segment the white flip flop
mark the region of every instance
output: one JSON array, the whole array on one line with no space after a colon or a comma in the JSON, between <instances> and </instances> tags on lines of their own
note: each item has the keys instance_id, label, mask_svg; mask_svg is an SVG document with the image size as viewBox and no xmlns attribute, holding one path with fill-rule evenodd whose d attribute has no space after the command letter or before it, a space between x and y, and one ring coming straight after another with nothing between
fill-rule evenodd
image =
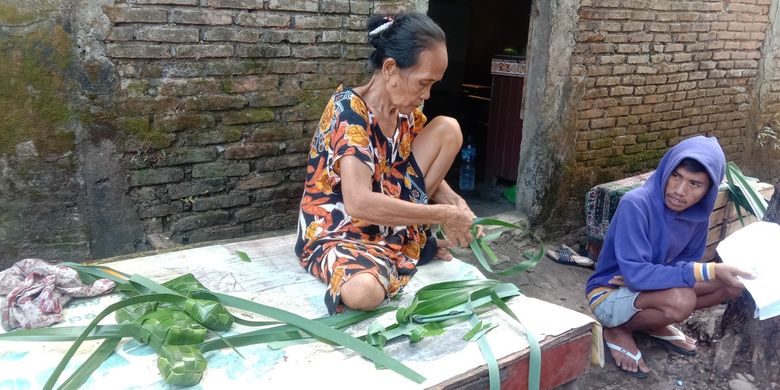
<instances>
[{"instance_id":1,"label":"white flip flop","mask_svg":"<svg viewBox=\"0 0 780 390\"><path fill-rule=\"evenodd\" d=\"M621 353L635 361L637 365L637 371L635 372L626 370L618 366L622 371L639 379L643 379L647 377L647 373L641 371L638 367L639 361L642 357L642 353L638 350L636 354L631 353L624 348L618 345L608 342L604 340L605 345L610 349L617 351ZM617 362L614 363L617 365Z\"/></svg>"},{"instance_id":2,"label":"white flip flop","mask_svg":"<svg viewBox=\"0 0 780 390\"><path fill-rule=\"evenodd\" d=\"M550 250L546 251L547 255L554 261L560 264L567 265L573 265L592 268L595 262L588 257L577 255L573 249L562 243L560 249L556 251Z\"/></svg>"},{"instance_id":3,"label":"white flip flop","mask_svg":"<svg viewBox=\"0 0 780 390\"><path fill-rule=\"evenodd\" d=\"M673 343L673 341L687 341L687 337L681 330L676 328L672 326L667 327L672 330L674 334L666 336L656 335L644 332L648 336L654 341L660 344L669 350L669 351L677 353L684 356L696 356L696 350L689 350L679 346Z\"/></svg>"}]
</instances>

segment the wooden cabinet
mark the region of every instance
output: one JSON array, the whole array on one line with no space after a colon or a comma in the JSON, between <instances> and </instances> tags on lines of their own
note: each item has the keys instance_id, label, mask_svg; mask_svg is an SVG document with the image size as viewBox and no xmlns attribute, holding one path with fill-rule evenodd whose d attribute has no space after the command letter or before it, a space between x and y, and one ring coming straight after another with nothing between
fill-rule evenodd
<instances>
[{"instance_id":1,"label":"wooden cabinet","mask_svg":"<svg viewBox=\"0 0 780 390\"><path fill-rule=\"evenodd\" d=\"M495 183L496 177L513 182L517 181L520 147L522 140L522 128L523 124L521 112L523 96L523 89L525 74L525 59L521 57L507 56L498 56L493 58L491 66L492 80L487 145L485 178L488 183Z\"/></svg>"}]
</instances>

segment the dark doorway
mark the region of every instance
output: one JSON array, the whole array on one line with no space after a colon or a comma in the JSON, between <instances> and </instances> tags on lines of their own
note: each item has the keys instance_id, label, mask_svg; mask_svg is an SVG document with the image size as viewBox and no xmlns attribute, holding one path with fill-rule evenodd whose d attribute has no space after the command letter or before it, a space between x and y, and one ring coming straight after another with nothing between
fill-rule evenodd
<instances>
[{"instance_id":1,"label":"dark doorway","mask_svg":"<svg viewBox=\"0 0 780 390\"><path fill-rule=\"evenodd\" d=\"M430 0L428 15L442 27L447 35L449 62L448 68L442 81L434 86L431 97L425 104L424 112L430 118L440 115L453 116L459 120L464 134L464 146L470 141L477 151L477 182L495 183L496 177L484 177L489 162L488 143L491 107L491 95L493 91L493 76L491 72L491 62L496 56L507 55L513 58L524 58L527 40L531 7L531 0L520 1L506 0ZM458 167L457 162L446 176L450 183L457 183ZM522 95L522 88L514 93Z\"/></svg>"}]
</instances>

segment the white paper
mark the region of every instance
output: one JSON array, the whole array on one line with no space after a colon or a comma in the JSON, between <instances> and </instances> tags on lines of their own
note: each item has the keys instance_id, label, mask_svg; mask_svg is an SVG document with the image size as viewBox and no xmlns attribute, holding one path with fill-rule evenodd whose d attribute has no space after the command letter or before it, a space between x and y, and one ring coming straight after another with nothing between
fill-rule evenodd
<instances>
[{"instance_id":1,"label":"white paper","mask_svg":"<svg viewBox=\"0 0 780 390\"><path fill-rule=\"evenodd\" d=\"M780 314L780 288L776 288L780 280L780 225L769 222L756 222L736 231L721 242L717 247L717 251L723 262L752 273L756 279L741 279L743 283L752 296L757 306L757 315L761 320L769 318Z\"/></svg>"}]
</instances>

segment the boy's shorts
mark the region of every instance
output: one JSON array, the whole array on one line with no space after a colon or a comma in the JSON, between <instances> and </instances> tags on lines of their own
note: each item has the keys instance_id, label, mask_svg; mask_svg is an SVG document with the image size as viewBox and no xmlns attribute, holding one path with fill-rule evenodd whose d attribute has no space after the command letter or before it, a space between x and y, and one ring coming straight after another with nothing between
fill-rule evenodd
<instances>
[{"instance_id":1,"label":"boy's shorts","mask_svg":"<svg viewBox=\"0 0 780 390\"><path fill-rule=\"evenodd\" d=\"M608 294L606 298L593 309L594 314L602 325L608 328L619 326L629 321L640 310L635 307L634 303L640 292L631 290L625 287L620 288Z\"/></svg>"}]
</instances>

